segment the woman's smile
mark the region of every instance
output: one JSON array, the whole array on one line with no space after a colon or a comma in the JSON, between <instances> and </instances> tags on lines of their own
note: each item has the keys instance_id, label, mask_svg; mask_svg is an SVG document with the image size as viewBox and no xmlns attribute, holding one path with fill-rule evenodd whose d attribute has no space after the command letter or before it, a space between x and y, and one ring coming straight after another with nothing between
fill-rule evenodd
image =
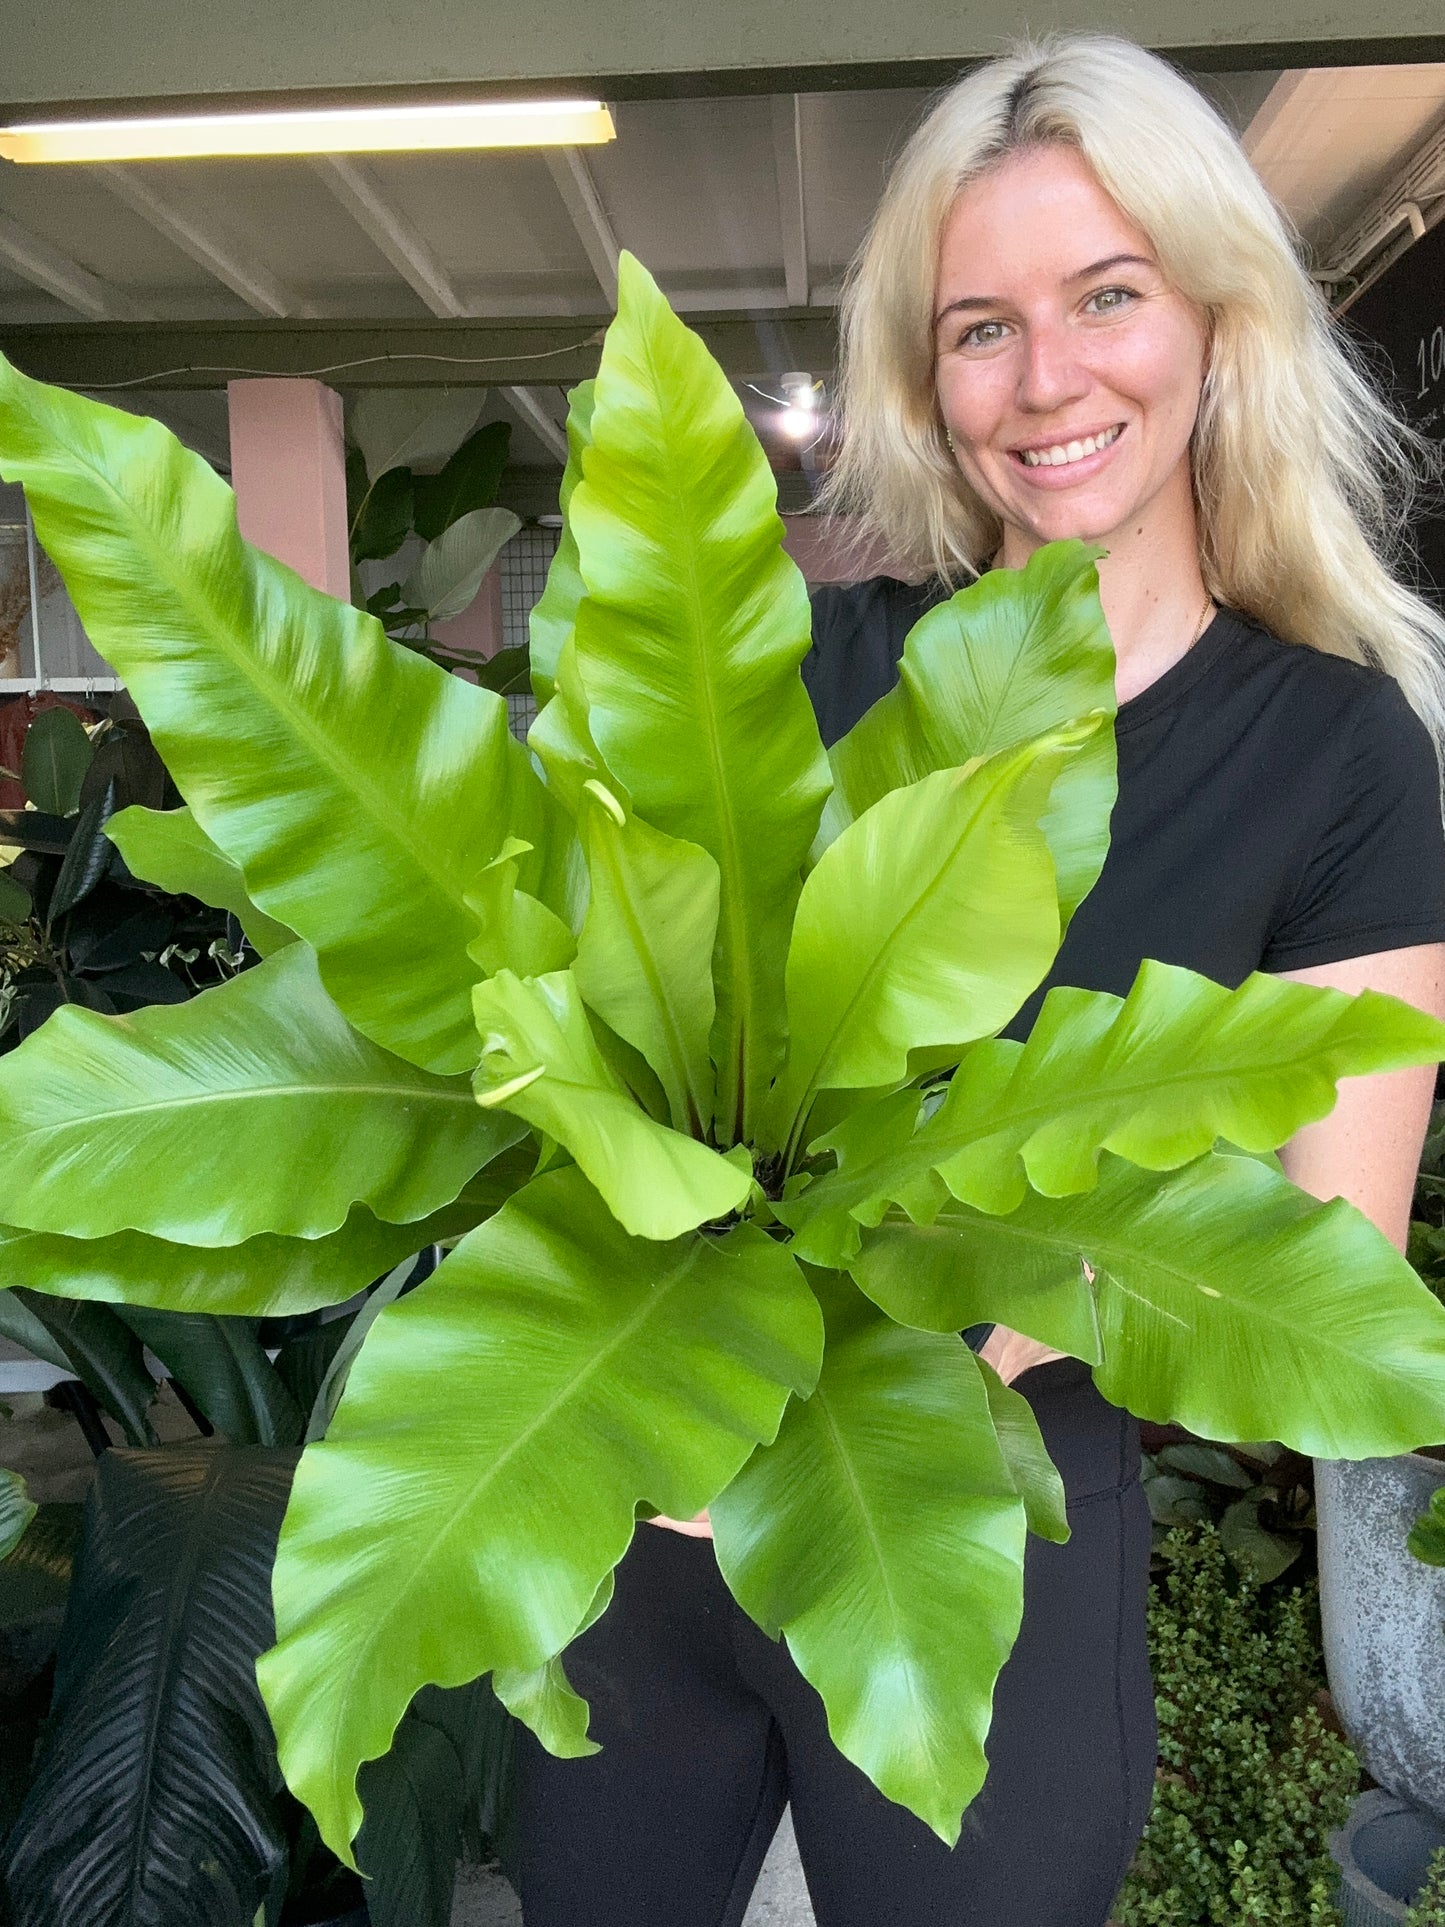
<instances>
[{"instance_id":1,"label":"woman's smile","mask_svg":"<svg viewBox=\"0 0 1445 1927\"><path fill-rule=\"evenodd\" d=\"M1023 471L1029 482L1036 486L1051 489L1070 487L1097 474L1106 465L1128 424L1118 423L1104 430L1072 435L1061 433L1057 439L1039 441L1007 452Z\"/></svg>"}]
</instances>

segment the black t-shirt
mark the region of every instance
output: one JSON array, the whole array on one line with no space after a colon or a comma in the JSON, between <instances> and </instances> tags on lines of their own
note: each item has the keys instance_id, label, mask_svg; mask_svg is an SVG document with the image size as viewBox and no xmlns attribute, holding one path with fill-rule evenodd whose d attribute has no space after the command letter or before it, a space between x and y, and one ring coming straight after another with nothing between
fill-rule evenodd
<instances>
[{"instance_id":1,"label":"black t-shirt","mask_svg":"<svg viewBox=\"0 0 1445 1927\"><path fill-rule=\"evenodd\" d=\"M1026 1038L1048 987L1067 984L1125 995L1144 956L1188 967L1234 989L1254 970L1279 971L1445 939L1445 845L1436 757L1429 733L1386 672L1279 640L1239 613L1222 608L1188 652L1116 713L1118 789L1108 853L1098 881L1075 913L1049 975L1000 1034ZM940 592L877 577L865 583L822 587L813 594L813 647L802 669L826 743L835 742L896 680L904 637Z\"/></svg>"}]
</instances>

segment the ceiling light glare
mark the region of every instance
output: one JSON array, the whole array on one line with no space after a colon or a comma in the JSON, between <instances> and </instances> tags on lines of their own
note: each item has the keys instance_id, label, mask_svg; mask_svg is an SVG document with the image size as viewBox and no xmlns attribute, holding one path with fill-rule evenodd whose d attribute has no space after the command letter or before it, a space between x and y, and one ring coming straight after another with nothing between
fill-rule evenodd
<instances>
[{"instance_id":1,"label":"ceiling light glare","mask_svg":"<svg viewBox=\"0 0 1445 1927\"><path fill-rule=\"evenodd\" d=\"M0 156L21 164L504 148L596 144L614 140L616 132L610 109L602 102L532 101L215 114L20 124L0 129Z\"/></svg>"},{"instance_id":2,"label":"ceiling light glare","mask_svg":"<svg viewBox=\"0 0 1445 1927\"><path fill-rule=\"evenodd\" d=\"M813 437L819 432L820 420L816 409L796 406L789 406L782 411L778 419L778 426L781 433L792 440L805 441Z\"/></svg>"}]
</instances>

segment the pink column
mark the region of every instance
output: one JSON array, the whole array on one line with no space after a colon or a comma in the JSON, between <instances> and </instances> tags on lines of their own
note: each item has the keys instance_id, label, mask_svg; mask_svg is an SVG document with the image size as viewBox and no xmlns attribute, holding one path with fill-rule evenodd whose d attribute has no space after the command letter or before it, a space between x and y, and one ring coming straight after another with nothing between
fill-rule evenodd
<instances>
[{"instance_id":1,"label":"pink column","mask_svg":"<svg viewBox=\"0 0 1445 1927\"><path fill-rule=\"evenodd\" d=\"M240 529L246 540L289 565L309 583L342 600L351 599L341 396L323 384L308 378L238 380L228 385L232 485L236 494Z\"/></svg>"}]
</instances>

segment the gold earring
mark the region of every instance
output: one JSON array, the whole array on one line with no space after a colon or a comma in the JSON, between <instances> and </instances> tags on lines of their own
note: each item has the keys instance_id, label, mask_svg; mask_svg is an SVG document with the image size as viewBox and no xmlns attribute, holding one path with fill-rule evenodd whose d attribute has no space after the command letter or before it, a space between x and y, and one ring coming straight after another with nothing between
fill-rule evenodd
<instances>
[{"instance_id":1,"label":"gold earring","mask_svg":"<svg viewBox=\"0 0 1445 1927\"><path fill-rule=\"evenodd\" d=\"M945 437L947 445L950 451L954 451L954 443L951 431L945 428Z\"/></svg>"}]
</instances>

